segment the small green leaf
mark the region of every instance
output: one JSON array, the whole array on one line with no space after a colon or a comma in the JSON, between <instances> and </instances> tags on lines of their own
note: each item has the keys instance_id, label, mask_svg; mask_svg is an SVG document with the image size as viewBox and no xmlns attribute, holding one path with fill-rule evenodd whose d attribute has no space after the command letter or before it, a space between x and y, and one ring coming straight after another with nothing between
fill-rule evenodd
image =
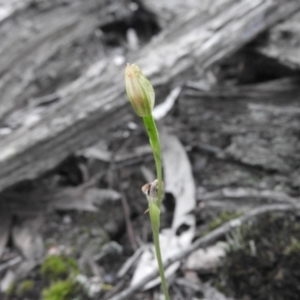
<instances>
[{"instance_id":1,"label":"small green leaf","mask_svg":"<svg viewBox=\"0 0 300 300\"><path fill-rule=\"evenodd\" d=\"M151 221L153 228L154 230L155 228L155 233L153 234L158 234L160 225L160 210L155 203L151 201L150 203L149 201L149 210Z\"/></svg>"}]
</instances>

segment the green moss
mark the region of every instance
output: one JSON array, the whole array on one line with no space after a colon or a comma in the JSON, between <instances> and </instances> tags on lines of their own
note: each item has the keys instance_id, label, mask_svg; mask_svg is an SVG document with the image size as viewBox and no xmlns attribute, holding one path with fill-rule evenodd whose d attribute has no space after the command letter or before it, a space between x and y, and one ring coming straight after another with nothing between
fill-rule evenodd
<instances>
[{"instance_id":1,"label":"green moss","mask_svg":"<svg viewBox=\"0 0 300 300\"><path fill-rule=\"evenodd\" d=\"M6 295L9 297L14 295L16 291L17 284L16 281L13 281L10 285L6 291Z\"/></svg>"},{"instance_id":2,"label":"green moss","mask_svg":"<svg viewBox=\"0 0 300 300\"><path fill-rule=\"evenodd\" d=\"M231 220L239 217L240 215L241 217L241 213L233 212L223 211L218 217L210 222L208 226L209 230L210 231L211 231L217 228L223 224Z\"/></svg>"},{"instance_id":3,"label":"green moss","mask_svg":"<svg viewBox=\"0 0 300 300\"><path fill-rule=\"evenodd\" d=\"M217 281L216 280L215 284L214 284L217 290L224 294L229 294L230 292L227 287L224 283L225 282Z\"/></svg>"},{"instance_id":4,"label":"green moss","mask_svg":"<svg viewBox=\"0 0 300 300\"><path fill-rule=\"evenodd\" d=\"M79 270L76 262L74 259L63 256L55 256L53 255L46 258L41 267L41 273L44 278L51 280L64 279L73 274L78 274Z\"/></svg>"},{"instance_id":5,"label":"green moss","mask_svg":"<svg viewBox=\"0 0 300 300\"><path fill-rule=\"evenodd\" d=\"M22 295L26 294L34 289L34 285L35 287L34 281L30 280L24 280L19 286L17 290L17 295L20 296L24 296Z\"/></svg>"},{"instance_id":6,"label":"green moss","mask_svg":"<svg viewBox=\"0 0 300 300\"><path fill-rule=\"evenodd\" d=\"M73 298L76 294L78 291L78 284L71 279L70 279L63 281L59 280L54 283L48 288L44 289L42 292L42 299L45 300L68 300Z\"/></svg>"},{"instance_id":7,"label":"green moss","mask_svg":"<svg viewBox=\"0 0 300 300\"><path fill-rule=\"evenodd\" d=\"M300 264L300 219L291 213L279 214L273 214L258 217L256 221L243 226L241 230L244 247L229 250L223 264L219 271L217 283L220 282L231 291L230 295L237 299L251 298L257 300L299 300Z\"/></svg>"},{"instance_id":8,"label":"green moss","mask_svg":"<svg viewBox=\"0 0 300 300\"><path fill-rule=\"evenodd\" d=\"M75 260L72 258L68 258L67 262L69 266L70 266L72 271L74 274L78 274L79 272L79 270L76 260Z\"/></svg>"},{"instance_id":9,"label":"green moss","mask_svg":"<svg viewBox=\"0 0 300 300\"><path fill-rule=\"evenodd\" d=\"M47 241L46 243L45 241L44 247L45 245L45 249L49 249L54 246L55 246L55 243L51 241Z\"/></svg>"},{"instance_id":10,"label":"green moss","mask_svg":"<svg viewBox=\"0 0 300 300\"><path fill-rule=\"evenodd\" d=\"M285 256L286 255L299 254L300 252L300 242L297 238L293 237L291 237L291 241L290 244L288 244L284 251Z\"/></svg>"}]
</instances>

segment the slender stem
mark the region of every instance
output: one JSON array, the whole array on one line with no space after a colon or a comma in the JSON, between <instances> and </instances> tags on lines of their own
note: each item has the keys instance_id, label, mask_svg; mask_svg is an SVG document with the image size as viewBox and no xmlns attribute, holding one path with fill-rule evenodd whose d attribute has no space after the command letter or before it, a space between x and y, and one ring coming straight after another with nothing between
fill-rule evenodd
<instances>
[{"instance_id":1,"label":"slender stem","mask_svg":"<svg viewBox=\"0 0 300 300\"><path fill-rule=\"evenodd\" d=\"M161 157L161 149L160 144L159 137L156 125L152 115L143 118L144 125L148 134L150 143L153 153L155 161L158 183L158 189L157 198L155 202L149 201L149 210L152 227L154 244L155 245L156 257L157 259L163 292L166 300L170 299L165 276L163 263L161 253L159 237L160 219L160 209L162 200L163 188L162 174Z\"/></svg>"},{"instance_id":2,"label":"slender stem","mask_svg":"<svg viewBox=\"0 0 300 300\"><path fill-rule=\"evenodd\" d=\"M158 263L159 271L161 279L161 283L163 291L165 298L165 300L169 300L170 299L168 290L165 276L163 263L161 253L159 237L159 231L156 227L155 229L155 223L154 218L152 216L153 209L152 211L150 207L150 216L152 225L153 237L155 248L157 261Z\"/></svg>"},{"instance_id":3,"label":"slender stem","mask_svg":"<svg viewBox=\"0 0 300 300\"><path fill-rule=\"evenodd\" d=\"M148 134L154 157L156 168L158 183L158 194L157 205L159 209L161 207L162 197L162 187L163 183L162 176L161 155L161 151L159 137L156 125L152 115L143 118L145 128L146 128Z\"/></svg>"}]
</instances>

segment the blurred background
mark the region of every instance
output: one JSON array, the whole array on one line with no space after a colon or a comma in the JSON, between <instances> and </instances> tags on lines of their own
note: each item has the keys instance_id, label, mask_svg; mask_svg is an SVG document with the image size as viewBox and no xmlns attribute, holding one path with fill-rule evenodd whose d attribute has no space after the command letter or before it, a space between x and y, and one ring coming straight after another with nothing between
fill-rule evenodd
<instances>
[{"instance_id":1,"label":"blurred background","mask_svg":"<svg viewBox=\"0 0 300 300\"><path fill-rule=\"evenodd\" d=\"M155 166L148 140L140 118L135 115L125 95L124 74L126 63L137 63L153 84L156 94L156 105L153 113L158 125L162 147L165 190L161 223L162 254L168 265L168 282L172 300L211 300L288 300L299 299L300 273L300 101L300 2L296 0L159 0L0 0L0 299L32 300L145 299L164 299L155 275L156 265L146 199L141 190L142 185L155 179Z\"/></svg>"}]
</instances>

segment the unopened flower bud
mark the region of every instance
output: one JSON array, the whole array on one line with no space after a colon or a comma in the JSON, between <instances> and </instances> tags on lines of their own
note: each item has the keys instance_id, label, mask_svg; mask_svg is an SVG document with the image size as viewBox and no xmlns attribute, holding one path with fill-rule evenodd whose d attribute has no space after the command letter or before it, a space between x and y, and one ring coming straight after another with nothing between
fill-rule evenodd
<instances>
[{"instance_id":1,"label":"unopened flower bud","mask_svg":"<svg viewBox=\"0 0 300 300\"><path fill-rule=\"evenodd\" d=\"M155 98L155 94L152 86L148 79L144 76L140 68L135 64L127 64L125 72L125 82L126 92L129 99L137 115L141 117L150 116L152 112L154 106Z\"/></svg>"}]
</instances>

